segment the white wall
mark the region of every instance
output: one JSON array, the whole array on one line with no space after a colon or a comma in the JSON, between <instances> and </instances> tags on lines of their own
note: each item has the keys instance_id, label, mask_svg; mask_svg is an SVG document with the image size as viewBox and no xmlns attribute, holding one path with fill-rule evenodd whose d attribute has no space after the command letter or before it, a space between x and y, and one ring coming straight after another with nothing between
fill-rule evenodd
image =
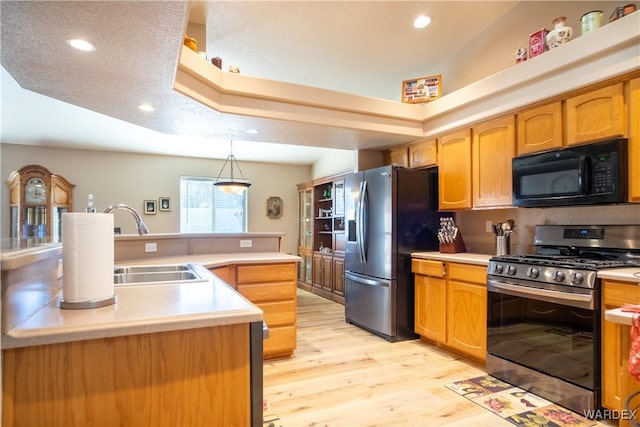
<instances>
[{"instance_id":1,"label":"white wall","mask_svg":"<svg viewBox=\"0 0 640 427\"><path fill-rule=\"evenodd\" d=\"M160 197L171 197L172 212L159 212L155 215L143 215L143 219L152 233L179 233L179 180L182 175L217 177L224 161L205 159L97 151L2 144L0 150L2 179L6 180L10 172L28 164L39 164L63 176L76 186L73 193L73 211L81 211L85 209L88 194L93 192L98 212L111 204L120 203L128 204L143 213L143 200L149 199L156 200ZM244 175L252 184L249 190L249 206L248 229L252 232L284 232L282 252L296 253L297 241L297 184L311 179L311 166L246 162L238 161ZM271 196L277 196L283 199L283 216L279 219L269 219L266 215L266 199ZM121 227L124 234L136 234L134 220L125 212L115 212L115 225ZM8 209L8 188L3 184L1 209L4 218ZM4 219L0 227L2 237L8 237L8 225Z\"/></svg>"}]
</instances>

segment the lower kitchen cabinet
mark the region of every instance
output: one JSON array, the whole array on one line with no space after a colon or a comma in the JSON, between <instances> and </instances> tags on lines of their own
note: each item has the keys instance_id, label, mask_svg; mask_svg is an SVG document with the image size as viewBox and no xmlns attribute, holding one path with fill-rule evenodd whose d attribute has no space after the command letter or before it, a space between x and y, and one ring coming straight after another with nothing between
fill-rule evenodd
<instances>
[{"instance_id":1,"label":"lower kitchen cabinet","mask_svg":"<svg viewBox=\"0 0 640 427\"><path fill-rule=\"evenodd\" d=\"M628 361L631 342L630 337L630 327L605 320L604 315L605 310L619 308L625 303L640 304L640 288L636 283L607 280L602 281L602 359L601 363L602 375L602 405L609 409L621 411L625 409L626 400L633 393L640 391L640 383L628 374ZM627 421L621 419L620 426L629 425Z\"/></svg>"},{"instance_id":2,"label":"lower kitchen cabinet","mask_svg":"<svg viewBox=\"0 0 640 427\"><path fill-rule=\"evenodd\" d=\"M333 292L338 298L342 297L342 303L344 303L344 295L345 291L344 278L345 267L344 258L335 256L333 258Z\"/></svg>"},{"instance_id":3,"label":"lower kitchen cabinet","mask_svg":"<svg viewBox=\"0 0 640 427\"><path fill-rule=\"evenodd\" d=\"M415 332L421 336L483 363L486 358L486 316L487 310L486 267L475 265L419 259L412 259L412 271L415 275Z\"/></svg>"},{"instance_id":4,"label":"lower kitchen cabinet","mask_svg":"<svg viewBox=\"0 0 640 427\"><path fill-rule=\"evenodd\" d=\"M339 303L344 304L344 257L334 253L330 253L314 252L313 257L313 276L312 287L308 290L316 294Z\"/></svg>"},{"instance_id":5,"label":"lower kitchen cabinet","mask_svg":"<svg viewBox=\"0 0 640 427\"><path fill-rule=\"evenodd\" d=\"M92 425L115 426L149 426L172 425L207 426L251 426L250 395L250 381L251 371L249 323L113 337L26 347L2 350L3 366L2 426L55 426L82 427Z\"/></svg>"},{"instance_id":6,"label":"lower kitchen cabinet","mask_svg":"<svg viewBox=\"0 0 640 427\"><path fill-rule=\"evenodd\" d=\"M284 357L292 355L297 345L297 324L296 289L297 267L296 263L270 263L268 264L241 264L215 267L209 269L216 275L261 309L264 313L264 321L269 329L269 337L264 342L264 359Z\"/></svg>"}]
</instances>

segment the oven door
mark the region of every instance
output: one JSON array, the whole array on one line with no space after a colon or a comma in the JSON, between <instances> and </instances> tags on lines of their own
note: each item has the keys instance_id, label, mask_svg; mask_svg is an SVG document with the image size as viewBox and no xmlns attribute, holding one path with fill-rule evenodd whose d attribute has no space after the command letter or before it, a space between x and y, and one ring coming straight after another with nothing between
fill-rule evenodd
<instances>
[{"instance_id":1,"label":"oven door","mask_svg":"<svg viewBox=\"0 0 640 427\"><path fill-rule=\"evenodd\" d=\"M589 390L598 390L600 381L599 340L600 320L597 292L592 289L562 291L558 289L540 289L495 280L490 277L488 281L488 315L487 348L488 354L509 362Z\"/></svg>"}]
</instances>

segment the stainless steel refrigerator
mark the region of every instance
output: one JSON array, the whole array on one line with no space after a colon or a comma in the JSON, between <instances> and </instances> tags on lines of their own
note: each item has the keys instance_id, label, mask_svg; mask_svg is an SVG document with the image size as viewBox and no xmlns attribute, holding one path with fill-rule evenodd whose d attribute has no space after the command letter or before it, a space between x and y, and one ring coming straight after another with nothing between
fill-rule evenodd
<instances>
[{"instance_id":1,"label":"stainless steel refrigerator","mask_svg":"<svg viewBox=\"0 0 640 427\"><path fill-rule=\"evenodd\" d=\"M346 321L370 331L392 342L415 338L414 327L414 289L411 268L411 252L421 250L434 250L438 248L437 232L440 216L437 212L437 169L415 171L395 166L386 166L355 173L346 177L345 186L345 201L347 228L345 255L345 307Z\"/></svg>"}]
</instances>

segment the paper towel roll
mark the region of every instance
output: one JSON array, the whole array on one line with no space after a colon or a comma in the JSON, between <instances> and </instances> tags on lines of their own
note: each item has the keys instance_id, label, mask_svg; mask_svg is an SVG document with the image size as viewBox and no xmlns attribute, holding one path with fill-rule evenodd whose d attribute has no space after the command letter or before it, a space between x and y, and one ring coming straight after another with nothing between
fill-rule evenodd
<instances>
[{"instance_id":1,"label":"paper towel roll","mask_svg":"<svg viewBox=\"0 0 640 427\"><path fill-rule=\"evenodd\" d=\"M62 308L76 308L71 305L77 303L88 302L90 306L81 306L77 308L91 308L91 302L108 301L114 297L114 237L113 233L114 221L112 214L94 213L63 213L62 218L63 274L63 303Z\"/></svg>"}]
</instances>

